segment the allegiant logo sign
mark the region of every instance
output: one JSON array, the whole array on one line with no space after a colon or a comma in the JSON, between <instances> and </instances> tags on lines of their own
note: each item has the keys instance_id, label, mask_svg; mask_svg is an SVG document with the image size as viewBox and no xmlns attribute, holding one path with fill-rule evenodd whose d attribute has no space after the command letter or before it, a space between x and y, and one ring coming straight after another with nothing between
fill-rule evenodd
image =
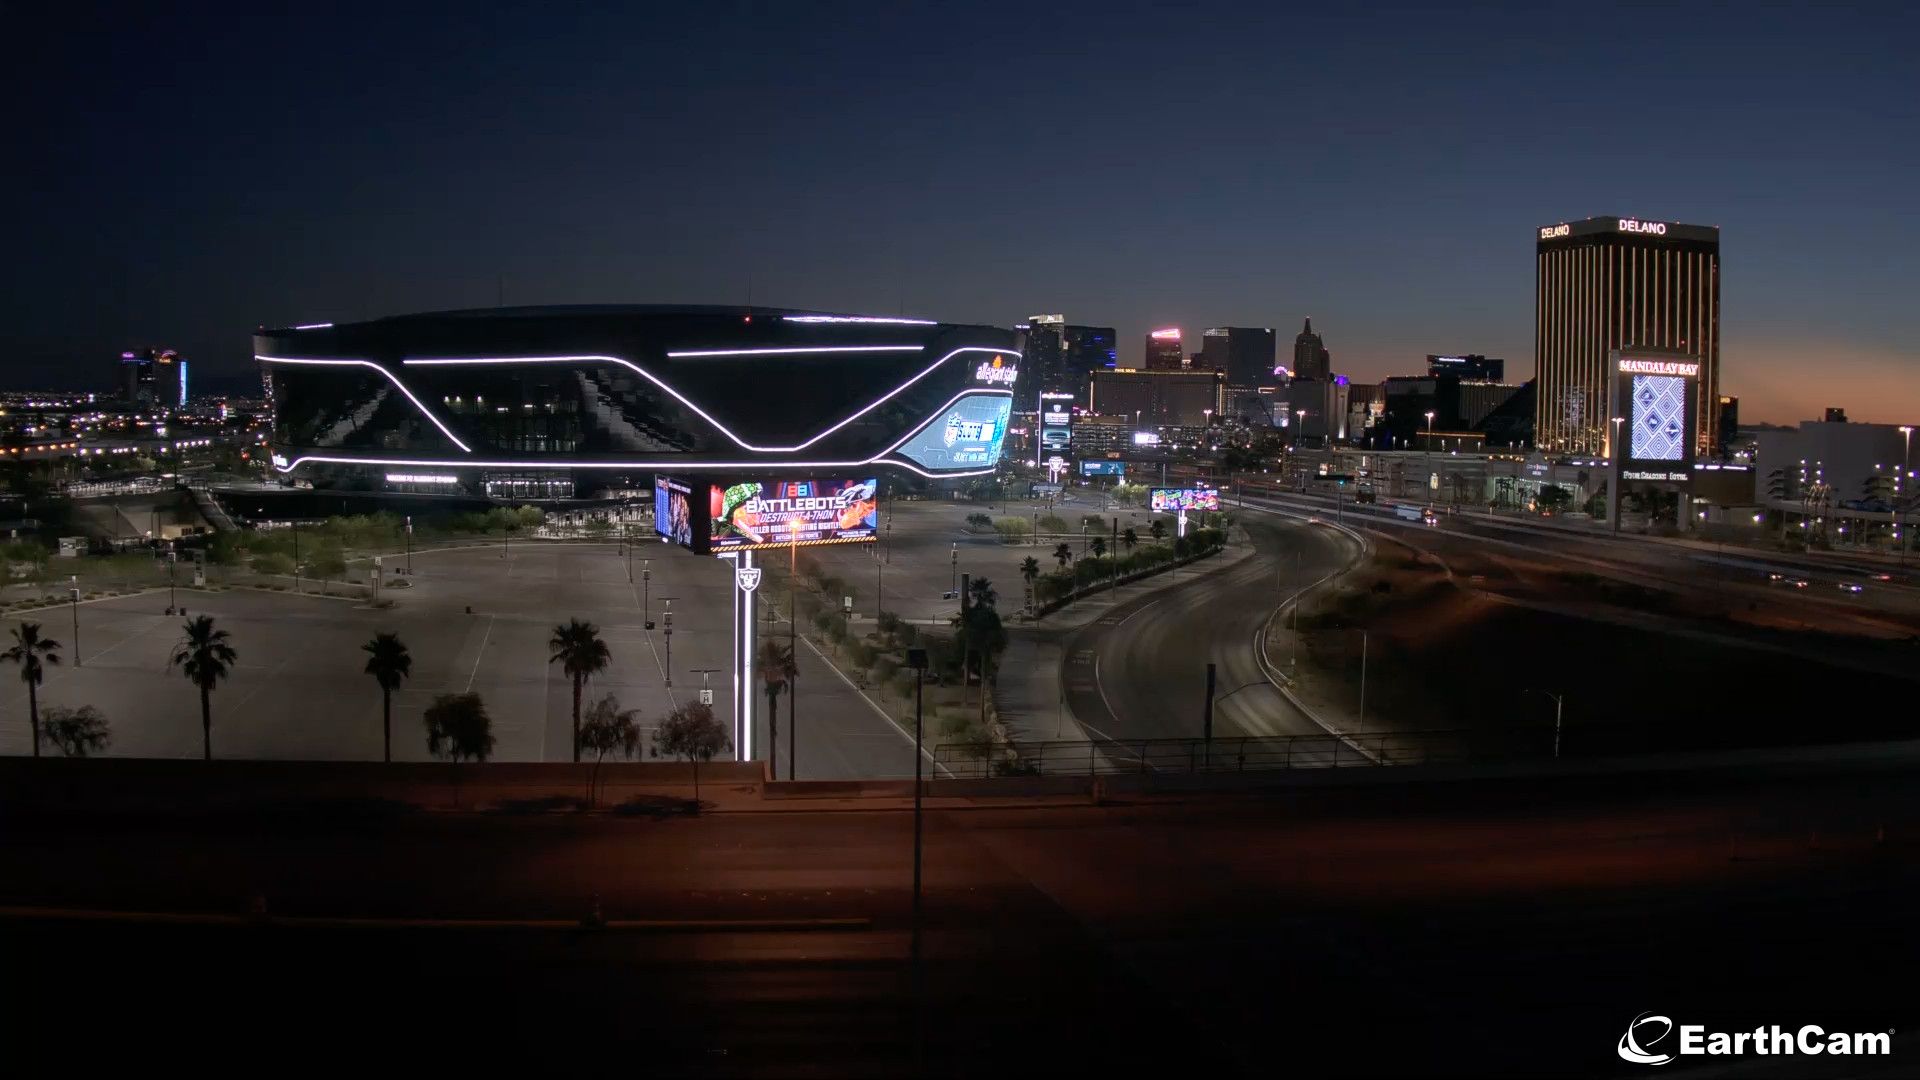
<instances>
[{"instance_id":1,"label":"allegiant logo sign","mask_svg":"<svg viewBox=\"0 0 1920 1080\"><path fill-rule=\"evenodd\" d=\"M1655 222L1643 222L1637 219L1618 219L1617 228L1620 232L1665 236L1668 228L1667 223Z\"/></svg>"},{"instance_id":2,"label":"allegiant logo sign","mask_svg":"<svg viewBox=\"0 0 1920 1080\"><path fill-rule=\"evenodd\" d=\"M1704 1025L1675 1025L1669 1017L1644 1012L1633 1019L1617 1044L1617 1054L1622 1060L1635 1064L1664 1065L1681 1056L1794 1055L1891 1055L1891 1040L1889 1032L1852 1033L1830 1032L1813 1023L1791 1030L1774 1024L1740 1032L1709 1032Z\"/></svg>"},{"instance_id":3,"label":"allegiant logo sign","mask_svg":"<svg viewBox=\"0 0 1920 1080\"><path fill-rule=\"evenodd\" d=\"M976 382L988 385L1013 385L1017 376L1017 368L1004 362L1003 357L996 355L989 361L984 361L979 364L974 375Z\"/></svg>"},{"instance_id":4,"label":"allegiant logo sign","mask_svg":"<svg viewBox=\"0 0 1920 1080\"><path fill-rule=\"evenodd\" d=\"M1683 362L1628 359L1623 358L1619 361L1618 370L1624 374L1634 374L1680 376L1691 378L1698 378L1700 364L1696 362Z\"/></svg>"}]
</instances>

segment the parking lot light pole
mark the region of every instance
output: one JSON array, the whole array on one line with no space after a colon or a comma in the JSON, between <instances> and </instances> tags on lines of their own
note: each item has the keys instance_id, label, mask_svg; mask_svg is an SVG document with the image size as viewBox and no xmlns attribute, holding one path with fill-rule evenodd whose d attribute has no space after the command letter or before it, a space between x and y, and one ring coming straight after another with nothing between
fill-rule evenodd
<instances>
[{"instance_id":1,"label":"parking lot light pole","mask_svg":"<svg viewBox=\"0 0 1920 1080\"><path fill-rule=\"evenodd\" d=\"M671 667L671 641L673 630L673 623L671 607L673 597L664 597L663 601L664 609L663 616L664 658L663 662L664 672L664 684L668 689L672 688Z\"/></svg>"},{"instance_id":2,"label":"parking lot light pole","mask_svg":"<svg viewBox=\"0 0 1920 1080\"><path fill-rule=\"evenodd\" d=\"M70 575L70 596L73 620L74 666L79 667L83 662L80 646L78 620L78 604L80 597L80 591L77 585L77 575Z\"/></svg>"},{"instance_id":3,"label":"parking lot light pole","mask_svg":"<svg viewBox=\"0 0 1920 1080\"><path fill-rule=\"evenodd\" d=\"M918 988L921 954L923 832L922 809L923 790L922 772L924 675L928 662L928 651L921 648L908 649L907 662L915 670L914 777L914 799L912 873L911 959L916 981L916 1010L918 1010Z\"/></svg>"}]
</instances>

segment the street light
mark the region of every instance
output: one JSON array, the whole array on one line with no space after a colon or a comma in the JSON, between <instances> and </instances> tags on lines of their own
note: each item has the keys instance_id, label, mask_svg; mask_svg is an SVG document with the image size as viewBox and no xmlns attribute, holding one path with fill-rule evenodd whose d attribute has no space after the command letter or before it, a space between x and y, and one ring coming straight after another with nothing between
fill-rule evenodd
<instances>
[{"instance_id":1,"label":"street light","mask_svg":"<svg viewBox=\"0 0 1920 1080\"><path fill-rule=\"evenodd\" d=\"M1900 564L1904 565L1905 555L1910 545L1910 541L1904 534L1908 531L1901 528L1900 515L1900 497L1905 483L1911 476L1911 438L1914 428L1910 425L1902 425L1898 429L1903 436L1904 444L1903 467L1901 476L1896 478L1894 508L1896 533L1901 535L1897 535Z\"/></svg>"},{"instance_id":2,"label":"street light","mask_svg":"<svg viewBox=\"0 0 1920 1080\"><path fill-rule=\"evenodd\" d=\"M1610 529L1613 534L1619 535L1621 510L1624 502L1620 489L1622 476L1619 466L1623 456L1619 441L1620 425L1625 422L1625 417L1611 417L1612 431L1608 459L1613 464L1612 474L1609 480L1609 503L1608 512Z\"/></svg>"},{"instance_id":3,"label":"street light","mask_svg":"<svg viewBox=\"0 0 1920 1080\"><path fill-rule=\"evenodd\" d=\"M910 648L907 652L907 664L915 670L914 778L912 877L911 964L915 987L916 1032L923 1004L921 997L922 847L923 826L922 801L923 693L925 671L928 665L928 651L923 648Z\"/></svg>"},{"instance_id":4,"label":"street light","mask_svg":"<svg viewBox=\"0 0 1920 1080\"><path fill-rule=\"evenodd\" d=\"M673 632L673 620L671 605L674 597L663 597L663 603L664 607L663 618L665 625L663 630L664 644L663 677L664 687L672 688L671 669L671 640Z\"/></svg>"},{"instance_id":5,"label":"street light","mask_svg":"<svg viewBox=\"0 0 1920 1080\"><path fill-rule=\"evenodd\" d=\"M1560 755L1564 695L1535 688L1529 688L1529 692L1537 692L1554 700L1556 704L1555 727L1553 750L1553 756L1556 760Z\"/></svg>"}]
</instances>

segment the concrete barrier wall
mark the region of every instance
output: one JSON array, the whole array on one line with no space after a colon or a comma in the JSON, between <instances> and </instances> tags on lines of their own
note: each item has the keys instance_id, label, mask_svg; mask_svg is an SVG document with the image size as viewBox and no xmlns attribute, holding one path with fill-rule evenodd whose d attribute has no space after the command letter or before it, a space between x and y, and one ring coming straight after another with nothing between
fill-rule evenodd
<instances>
[{"instance_id":1,"label":"concrete barrier wall","mask_svg":"<svg viewBox=\"0 0 1920 1080\"><path fill-rule=\"evenodd\" d=\"M514 804L585 798L593 767L590 763L404 763L111 759L54 759L0 758L0 810L186 811L345 801L389 802L426 807ZM694 767L684 762L608 763L599 768L599 802L616 805L638 796L691 797ZM754 799L765 772L761 763L712 762L698 767L703 799L723 790L751 789Z\"/></svg>"}]
</instances>

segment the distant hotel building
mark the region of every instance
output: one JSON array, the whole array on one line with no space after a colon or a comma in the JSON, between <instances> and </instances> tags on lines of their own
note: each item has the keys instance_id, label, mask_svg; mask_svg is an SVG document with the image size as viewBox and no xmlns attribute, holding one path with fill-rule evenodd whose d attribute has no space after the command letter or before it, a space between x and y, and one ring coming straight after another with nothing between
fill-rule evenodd
<instances>
[{"instance_id":1,"label":"distant hotel building","mask_svg":"<svg viewBox=\"0 0 1920 1080\"><path fill-rule=\"evenodd\" d=\"M1614 349L1648 348L1683 352L1700 357L1698 453L1705 457L1718 444L1719 308L1719 235L1718 228L1608 216L1539 227L1537 239L1536 352L1536 446L1553 453L1607 453L1610 426L1606 398L1608 354Z\"/></svg>"},{"instance_id":2,"label":"distant hotel building","mask_svg":"<svg viewBox=\"0 0 1920 1080\"><path fill-rule=\"evenodd\" d=\"M1039 393L1070 393L1080 407L1085 407L1089 374L1094 371L1116 369L1115 329L1066 324L1061 314L1031 315L1024 325L1027 345L1016 395L1020 412L1032 409Z\"/></svg>"},{"instance_id":3,"label":"distant hotel building","mask_svg":"<svg viewBox=\"0 0 1920 1080\"><path fill-rule=\"evenodd\" d=\"M1447 355L1427 354L1428 374L1432 376L1453 375L1465 381L1480 381L1496 383L1503 381L1505 360L1498 358L1489 358L1479 354Z\"/></svg>"},{"instance_id":4,"label":"distant hotel building","mask_svg":"<svg viewBox=\"0 0 1920 1080\"><path fill-rule=\"evenodd\" d=\"M1097 414L1135 419L1143 429L1163 426L1201 428L1222 411L1224 379L1219 373L1211 371L1114 371L1093 373L1089 395L1091 410Z\"/></svg>"},{"instance_id":5,"label":"distant hotel building","mask_svg":"<svg viewBox=\"0 0 1920 1080\"><path fill-rule=\"evenodd\" d=\"M1116 331L1111 327L1069 325L1063 327L1063 337L1067 360L1074 370L1084 375L1097 370L1113 370L1117 368Z\"/></svg>"},{"instance_id":6,"label":"distant hotel building","mask_svg":"<svg viewBox=\"0 0 1920 1080\"><path fill-rule=\"evenodd\" d=\"M1238 387L1275 386L1276 335L1272 328L1233 327L1218 327L1205 330L1199 364L1204 368L1224 373L1228 385Z\"/></svg>"},{"instance_id":7,"label":"distant hotel building","mask_svg":"<svg viewBox=\"0 0 1920 1080\"><path fill-rule=\"evenodd\" d=\"M184 408L188 397L188 362L173 350L148 348L123 352L120 356L118 396L129 406L165 409Z\"/></svg>"},{"instance_id":8,"label":"distant hotel building","mask_svg":"<svg viewBox=\"0 0 1920 1080\"><path fill-rule=\"evenodd\" d=\"M1311 319L1306 318L1302 332L1296 337L1294 353L1293 378L1328 382L1331 377L1330 353L1325 346L1321 336L1313 331Z\"/></svg>"},{"instance_id":9,"label":"distant hotel building","mask_svg":"<svg viewBox=\"0 0 1920 1080\"><path fill-rule=\"evenodd\" d=\"M1166 328L1152 331L1146 336L1143 368L1150 371L1183 371L1187 366L1182 344L1181 331L1177 328Z\"/></svg>"}]
</instances>

